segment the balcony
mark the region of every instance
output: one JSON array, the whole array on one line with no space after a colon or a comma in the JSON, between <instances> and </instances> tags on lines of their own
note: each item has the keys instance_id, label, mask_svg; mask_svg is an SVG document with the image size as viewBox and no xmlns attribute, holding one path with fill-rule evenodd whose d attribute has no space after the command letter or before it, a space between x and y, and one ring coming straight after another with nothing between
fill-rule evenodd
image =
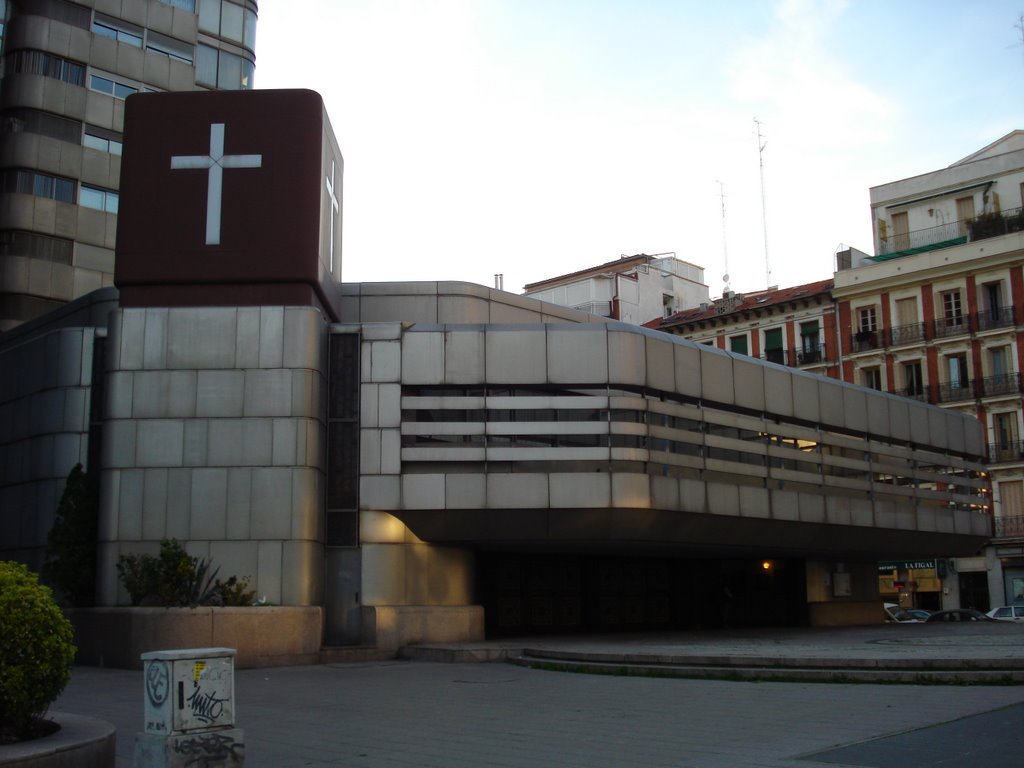
<instances>
[{"instance_id":1,"label":"balcony","mask_svg":"<svg viewBox=\"0 0 1024 768\"><path fill-rule=\"evenodd\" d=\"M975 399L975 390L970 381L965 381L958 382L947 382L939 384L938 389L938 401L944 403Z\"/></svg>"},{"instance_id":2,"label":"balcony","mask_svg":"<svg viewBox=\"0 0 1024 768\"><path fill-rule=\"evenodd\" d=\"M971 327L968 316L959 315L935 319L933 326L933 338L938 339L970 333Z\"/></svg>"},{"instance_id":3,"label":"balcony","mask_svg":"<svg viewBox=\"0 0 1024 768\"><path fill-rule=\"evenodd\" d=\"M997 516L994 519L994 538L1015 538L1024 537L1024 516L1011 516L1007 517Z\"/></svg>"},{"instance_id":4,"label":"balcony","mask_svg":"<svg viewBox=\"0 0 1024 768\"><path fill-rule=\"evenodd\" d=\"M825 344L818 344L820 345L806 347L797 351L797 364L801 366L806 365L820 364L827 361Z\"/></svg>"},{"instance_id":5,"label":"balcony","mask_svg":"<svg viewBox=\"0 0 1024 768\"><path fill-rule=\"evenodd\" d=\"M853 352L862 352L904 345L919 344L935 339L939 340L956 336L1006 328L1014 328L1019 323L1013 306L992 308L972 315L961 315L939 318L927 323L917 323L878 329L857 331L850 338L850 347Z\"/></svg>"},{"instance_id":6,"label":"balcony","mask_svg":"<svg viewBox=\"0 0 1024 768\"><path fill-rule=\"evenodd\" d=\"M1021 377L1019 373L1013 373L983 378L979 383L979 390L978 395L982 397L991 397L1003 395L1015 395L1021 392Z\"/></svg>"},{"instance_id":7,"label":"balcony","mask_svg":"<svg viewBox=\"0 0 1024 768\"><path fill-rule=\"evenodd\" d=\"M1024 209L1017 208L997 213L986 213L969 220L961 220L919 230L896 234L879 243L879 253L872 259L878 262L926 251L949 247L972 241L982 240L1024 230Z\"/></svg>"},{"instance_id":8,"label":"balcony","mask_svg":"<svg viewBox=\"0 0 1024 768\"><path fill-rule=\"evenodd\" d=\"M851 338L851 347L854 352L868 351L884 347L884 340L882 331L870 331L862 330L855 332Z\"/></svg>"},{"instance_id":9,"label":"balcony","mask_svg":"<svg viewBox=\"0 0 1024 768\"><path fill-rule=\"evenodd\" d=\"M828 362L827 352L825 343L814 346L810 346L800 349L774 349L766 350L759 359L789 367L799 367L824 363Z\"/></svg>"},{"instance_id":10,"label":"balcony","mask_svg":"<svg viewBox=\"0 0 1024 768\"><path fill-rule=\"evenodd\" d=\"M998 443L993 443L988 445L988 456L990 464L1009 463L1014 463L1024 461L1024 442L1017 440L1005 440Z\"/></svg>"},{"instance_id":11,"label":"balcony","mask_svg":"<svg viewBox=\"0 0 1024 768\"><path fill-rule=\"evenodd\" d=\"M925 340L926 336L926 325L923 323L916 323L912 324L895 326L888 330L889 344L886 346L900 346L900 345L917 343Z\"/></svg>"},{"instance_id":12,"label":"balcony","mask_svg":"<svg viewBox=\"0 0 1024 768\"><path fill-rule=\"evenodd\" d=\"M1014 307L998 307L987 310L974 316L973 328L978 331L983 331L1016 326L1016 321Z\"/></svg>"}]
</instances>

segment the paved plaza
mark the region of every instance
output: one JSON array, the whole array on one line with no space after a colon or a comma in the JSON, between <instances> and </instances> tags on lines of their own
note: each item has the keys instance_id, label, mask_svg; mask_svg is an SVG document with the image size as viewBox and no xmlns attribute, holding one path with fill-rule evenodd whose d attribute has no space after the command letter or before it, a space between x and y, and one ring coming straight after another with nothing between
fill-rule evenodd
<instances>
[{"instance_id":1,"label":"paved plaza","mask_svg":"<svg viewBox=\"0 0 1024 768\"><path fill-rule=\"evenodd\" d=\"M246 763L250 768L441 766L655 766L755 768L811 768L836 765L894 768L1019 766L1024 749L1024 685L897 685L722 681L580 674L529 669L498 661L486 663L389 660L236 671L236 722L245 731ZM880 659L917 653L950 658L1024 658L1024 626L884 627L829 631L804 630L702 635L530 640L533 646L596 648L681 654L690 647L704 652L790 655L858 653ZM142 725L142 672L76 666L70 684L53 709L101 718L117 726L119 768L131 767L132 741ZM473 649L513 649L513 643L473 644Z\"/></svg>"}]
</instances>

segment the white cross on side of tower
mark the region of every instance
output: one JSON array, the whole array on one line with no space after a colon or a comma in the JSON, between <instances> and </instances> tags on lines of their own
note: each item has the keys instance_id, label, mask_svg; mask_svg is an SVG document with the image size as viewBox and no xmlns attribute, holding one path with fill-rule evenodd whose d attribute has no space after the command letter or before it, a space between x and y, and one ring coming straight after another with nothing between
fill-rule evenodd
<instances>
[{"instance_id":1,"label":"white cross on side of tower","mask_svg":"<svg viewBox=\"0 0 1024 768\"><path fill-rule=\"evenodd\" d=\"M335 194L334 180L335 178L335 160L332 161L330 177L325 179L327 192L331 201L330 214L330 228L329 249L330 271L333 276L334 270L334 213L339 211L339 201Z\"/></svg>"},{"instance_id":2,"label":"white cross on side of tower","mask_svg":"<svg viewBox=\"0 0 1024 768\"><path fill-rule=\"evenodd\" d=\"M221 123L212 123L210 127L210 148L209 155L171 156L171 169L209 169L208 182L206 227L206 245L220 245L220 240L223 176L223 169L228 168L261 168L262 154L236 155L224 155L225 124Z\"/></svg>"}]
</instances>

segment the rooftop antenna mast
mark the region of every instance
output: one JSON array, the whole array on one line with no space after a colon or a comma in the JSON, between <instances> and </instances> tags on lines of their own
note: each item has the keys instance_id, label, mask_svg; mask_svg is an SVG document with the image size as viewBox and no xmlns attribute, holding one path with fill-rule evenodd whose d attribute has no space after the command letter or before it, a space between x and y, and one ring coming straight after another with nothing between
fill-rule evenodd
<instances>
[{"instance_id":1,"label":"rooftop antenna mast","mask_svg":"<svg viewBox=\"0 0 1024 768\"><path fill-rule=\"evenodd\" d=\"M724 183L717 179L720 190L720 194L722 218L722 242L723 246L724 272L723 276L724 286L723 294L728 293L730 288L730 278L728 266L728 258L726 232L726 213L725 202Z\"/></svg>"},{"instance_id":2,"label":"rooftop antenna mast","mask_svg":"<svg viewBox=\"0 0 1024 768\"><path fill-rule=\"evenodd\" d=\"M763 237L765 257L766 277L766 288L771 288L771 270L768 252L766 205L764 178L764 173L763 152L768 141L762 137L761 130L762 123L755 116L754 121L757 127L757 133L759 152L759 161L762 207Z\"/></svg>"}]
</instances>

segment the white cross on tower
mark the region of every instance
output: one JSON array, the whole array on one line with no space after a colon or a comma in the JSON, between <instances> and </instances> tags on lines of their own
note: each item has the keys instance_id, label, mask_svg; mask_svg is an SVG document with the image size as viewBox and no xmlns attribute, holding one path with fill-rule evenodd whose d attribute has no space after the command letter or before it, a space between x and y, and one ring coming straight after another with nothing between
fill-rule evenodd
<instances>
[{"instance_id":1,"label":"white cross on tower","mask_svg":"<svg viewBox=\"0 0 1024 768\"><path fill-rule=\"evenodd\" d=\"M220 245L222 187L223 183L223 169L228 168L261 168L262 154L236 155L224 155L225 124L221 123L213 123L210 127L210 150L208 156L171 156L171 169L209 169L208 186L206 232L206 245Z\"/></svg>"},{"instance_id":2,"label":"white cross on tower","mask_svg":"<svg viewBox=\"0 0 1024 768\"><path fill-rule=\"evenodd\" d=\"M334 270L333 266L334 248L334 218L335 212L339 211L339 201L335 194L334 182L335 174L335 161L332 160L331 172L330 177L325 179L327 192L331 201L330 212L330 230L329 249L330 271L333 276Z\"/></svg>"}]
</instances>

